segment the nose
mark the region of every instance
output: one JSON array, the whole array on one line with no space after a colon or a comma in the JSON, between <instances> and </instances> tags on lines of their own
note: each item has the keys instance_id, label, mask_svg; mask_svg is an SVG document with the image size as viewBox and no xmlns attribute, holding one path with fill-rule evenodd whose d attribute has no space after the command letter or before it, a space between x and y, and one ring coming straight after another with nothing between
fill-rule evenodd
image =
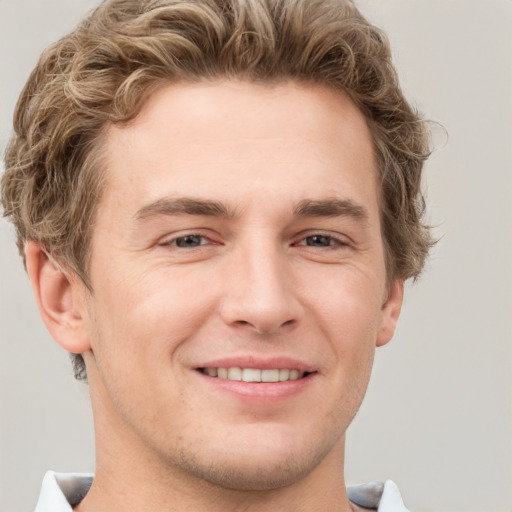
<instances>
[{"instance_id":1,"label":"nose","mask_svg":"<svg viewBox=\"0 0 512 512\"><path fill-rule=\"evenodd\" d=\"M225 291L221 304L221 315L225 323L232 326L249 330L259 334L275 334L292 327L299 321L302 308L296 293L297 282L293 279L291 270L284 254L277 248L270 248L260 247L256 250L244 251L231 260L228 278L225 282Z\"/></svg>"}]
</instances>

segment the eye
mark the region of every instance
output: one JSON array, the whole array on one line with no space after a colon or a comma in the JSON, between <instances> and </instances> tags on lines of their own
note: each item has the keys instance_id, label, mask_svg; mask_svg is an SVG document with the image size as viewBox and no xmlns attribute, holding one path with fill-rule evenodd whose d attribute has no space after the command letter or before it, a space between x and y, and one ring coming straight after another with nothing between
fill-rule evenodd
<instances>
[{"instance_id":1,"label":"eye","mask_svg":"<svg viewBox=\"0 0 512 512\"><path fill-rule=\"evenodd\" d=\"M323 235L314 235L304 238L305 245L313 247L327 247L332 246L335 242L333 238L329 236Z\"/></svg>"},{"instance_id":2,"label":"eye","mask_svg":"<svg viewBox=\"0 0 512 512\"><path fill-rule=\"evenodd\" d=\"M297 243L297 245L310 247L317 248L342 247L349 245L348 243L343 241L338 238L329 235L321 234L314 234L309 236L305 237Z\"/></svg>"},{"instance_id":3,"label":"eye","mask_svg":"<svg viewBox=\"0 0 512 512\"><path fill-rule=\"evenodd\" d=\"M162 245L172 245L181 248L196 248L209 242L207 238L201 235L192 234L187 235L175 238Z\"/></svg>"}]
</instances>

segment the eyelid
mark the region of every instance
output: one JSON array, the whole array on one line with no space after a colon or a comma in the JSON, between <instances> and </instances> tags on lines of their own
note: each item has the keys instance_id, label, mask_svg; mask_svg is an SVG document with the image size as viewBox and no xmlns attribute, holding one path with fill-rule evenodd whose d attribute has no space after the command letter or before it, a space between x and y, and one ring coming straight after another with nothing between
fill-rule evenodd
<instances>
[{"instance_id":1,"label":"eyelid","mask_svg":"<svg viewBox=\"0 0 512 512\"><path fill-rule=\"evenodd\" d=\"M349 236L341 233L333 233L332 231L316 230L307 230L309 231L302 232L297 235L296 240L292 245L302 245L301 242L304 242L308 238L315 236L320 236L329 238L333 240L336 244L327 247L344 246L353 246L354 242Z\"/></svg>"},{"instance_id":2,"label":"eyelid","mask_svg":"<svg viewBox=\"0 0 512 512\"><path fill-rule=\"evenodd\" d=\"M162 246L173 246L177 247L176 241L188 237L195 236L204 239L213 244L218 244L219 242L214 239L211 235L206 234L200 230L182 230L184 231L166 235L159 240L158 239L157 245ZM201 243L199 247L209 244Z\"/></svg>"}]
</instances>

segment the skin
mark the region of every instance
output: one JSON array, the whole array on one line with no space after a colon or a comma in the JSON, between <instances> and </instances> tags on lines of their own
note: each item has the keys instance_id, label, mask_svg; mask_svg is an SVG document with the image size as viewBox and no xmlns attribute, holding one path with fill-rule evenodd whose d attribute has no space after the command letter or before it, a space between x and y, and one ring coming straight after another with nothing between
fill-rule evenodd
<instances>
[{"instance_id":1,"label":"skin","mask_svg":"<svg viewBox=\"0 0 512 512\"><path fill-rule=\"evenodd\" d=\"M402 302L403 282L387 283L379 215L377 177L370 134L362 114L345 95L322 87L287 83L273 86L229 81L168 86L153 94L136 120L124 127L110 127L106 136L107 183L99 205L93 233L89 276L94 291L91 295L76 276L62 269L35 244L27 245L27 264L43 318L56 340L68 351L85 354L94 414L97 445L97 472L91 490L76 510L249 511L356 510L347 499L343 478L345 431L360 405L368 383L375 349L391 340ZM219 387L219 379L207 377L196 369L228 358L270 365L301 364L312 373L286 395L278 384Z\"/></svg>"}]
</instances>

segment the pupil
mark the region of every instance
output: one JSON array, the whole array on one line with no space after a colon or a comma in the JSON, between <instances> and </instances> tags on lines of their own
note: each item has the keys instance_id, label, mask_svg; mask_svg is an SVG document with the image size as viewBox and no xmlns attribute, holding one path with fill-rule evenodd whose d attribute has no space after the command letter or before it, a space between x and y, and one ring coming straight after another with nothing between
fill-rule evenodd
<instances>
[{"instance_id":1,"label":"pupil","mask_svg":"<svg viewBox=\"0 0 512 512\"><path fill-rule=\"evenodd\" d=\"M330 237L323 235L316 235L308 237L307 237L306 241L308 246L329 246L330 244Z\"/></svg>"},{"instance_id":2,"label":"pupil","mask_svg":"<svg viewBox=\"0 0 512 512\"><path fill-rule=\"evenodd\" d=\"M176 245L179 247L187 248L200 246L201 242L201 237L197 235L190 235L176 239Z\"/></svg>"}]
</instances>

